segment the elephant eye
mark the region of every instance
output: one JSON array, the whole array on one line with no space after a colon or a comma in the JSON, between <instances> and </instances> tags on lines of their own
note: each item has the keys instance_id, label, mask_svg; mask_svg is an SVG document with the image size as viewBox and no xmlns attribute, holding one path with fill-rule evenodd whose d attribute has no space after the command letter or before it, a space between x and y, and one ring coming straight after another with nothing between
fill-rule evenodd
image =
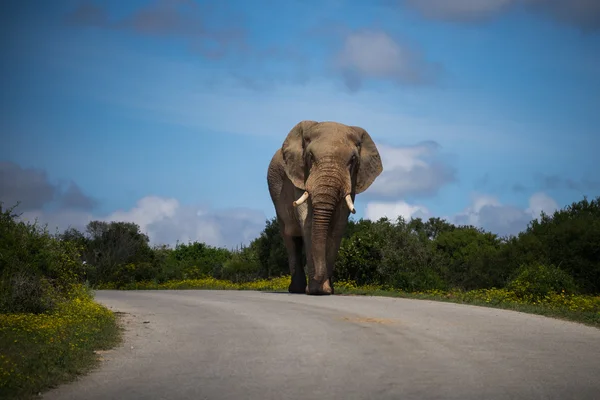
<instances>
[{"instance_id":1,"label":"elephant eye","mask_svg":"<svg viewBox=\"0 0 600 400\"><path fill-rule=\"evenodd\" d=\"M356 155L353 154L349 162L349 166L353 165L355 164L357 159Z\"/></svg>"}]
</instances>

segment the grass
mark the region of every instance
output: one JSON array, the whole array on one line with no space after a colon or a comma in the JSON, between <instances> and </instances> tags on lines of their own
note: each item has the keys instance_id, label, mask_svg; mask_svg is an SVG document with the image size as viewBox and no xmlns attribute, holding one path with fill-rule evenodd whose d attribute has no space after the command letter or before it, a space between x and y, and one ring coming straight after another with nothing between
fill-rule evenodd
<instances>
[{"instance_id":1,"label":"grass","mask_svg":"<svg viewBox=\"0 0 600 400\"><path fill-rule=\"evenodd\" d=\"M418 292L411 292L374 285L364 286L358 286L352 282L343 282L337 281L335 285L336 295L356 295L398 297L449 302L506 309L582 323L591 326L600 328L600 296L587 296L561 293L548 293L544 295L524 294L518 295L514 292L506 289L484 289L468 291L455 290L449 291L434 290ZM212 278L190 279L160 283L150 282L138 282L125 285L119 288L125 290L166 290L189 289L236 290L281 291L286 292L290 281L290 276L286 276L273 279L239 283ZM101 289L116 289L115 284L107 284L97 287Z\"/></svg>"},{"instance_id":2,"label":"grass","mask_svg":"<svg viewBox=\"0 0 600 400\"><path fill-rule=\"evenodd\" d=\"M99 360L94 350L104 350L114 347L120 340L121 336L115 314L106 308L93 301L92 296L83 292L74 299L59 305L57 309L51 312L39 314L27 313L0 314L0 399L16 399L31 398L38 393L72 380L77 376L87 372L97 365Z\"/></svg>"}]
</instances>

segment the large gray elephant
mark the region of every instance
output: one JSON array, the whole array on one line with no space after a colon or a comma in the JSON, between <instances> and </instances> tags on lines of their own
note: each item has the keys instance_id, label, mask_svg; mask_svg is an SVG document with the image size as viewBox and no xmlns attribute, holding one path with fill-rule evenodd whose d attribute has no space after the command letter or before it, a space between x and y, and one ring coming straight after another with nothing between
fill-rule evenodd
<instances>
[{"instance_id":1,"label":"large gray elephant","mask_svg":"<svg viewBox=\"0 0 600 400\"><path fill-rule=\"evenodd\" d=\"M354 204L355 195L366 190L383 171L381 159L377 148L367 131L362 128L334 122L319 122L307 120L298 123L288 134L281 148L276 151L268 167L267 182L288 255L289 267L292 278L288 292L315 295L329 295L334 293L332 278L334 265L350 212L355 213ZM303 245L306 256L306 269L308 273L308 285L302 255Z\"/></svg>"}]
</instances>

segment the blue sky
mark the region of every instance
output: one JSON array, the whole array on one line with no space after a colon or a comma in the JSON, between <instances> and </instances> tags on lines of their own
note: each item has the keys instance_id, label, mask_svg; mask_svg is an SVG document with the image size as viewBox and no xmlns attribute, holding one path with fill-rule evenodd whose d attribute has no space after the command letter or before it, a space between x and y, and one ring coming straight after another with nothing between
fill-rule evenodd
<instances>
[{"instance_id":1,"label":"blue sky","mask_svg":"<svg viewBox=\"0 0 600 400\"><path fill-rule=\"evenodd\" d=\"M91 219L135 221L157 244L200 239L214 245L230 246L253 239L275 213L266 188L267 164L289 130L302 119L331 120L364 127L376 141L384 160L384 172L367 192L356 197L357 217L440 216L457 223L471 223L500 234L516 233L543 210L548 212L584 198L599 196L600 100L600 3L590 0L505 0L473 1L409 0L363 2L343 0L238 1L214 2L183 0L89 1L67 0L44 2L10 0L4 3L0 18L1 50L0 195L5 207L20 200L23 217L48 222L50 228L83 227Z\"/></svg>"}]
</instances>

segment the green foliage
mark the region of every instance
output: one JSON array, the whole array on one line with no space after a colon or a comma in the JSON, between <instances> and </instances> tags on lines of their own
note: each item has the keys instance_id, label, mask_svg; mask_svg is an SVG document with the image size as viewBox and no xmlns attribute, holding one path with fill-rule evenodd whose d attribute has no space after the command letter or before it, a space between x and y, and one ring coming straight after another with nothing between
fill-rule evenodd
<instances>
[{"instance_id":1,"label":"green foliage","mask_svg":"<svg viewBox=\"0 0 600 400\"><path fill-rule=\"evenodd\" d=\"M424 231L417 231L400 218L394 223L390 222L386 217L375 222L362 220L357 223L353 223L351 236L343 239L336 263L335 276L337 280L344 280L355 281L358 285L373 284L379 284L394 288L409 290L441 289L447 286L441 277L439 257L432 249L432 244L426 235L420 234Z\"/></svg>"},{"instance_id":2,"label":"green foliage","mask_svg":"<svg viewBox=\"0 0 600 400\"><path fill-rule=\"evenodd\" d=\"M231 252L226 249L218 248L197 242L185 244L178 244L175 248L169 255L170 275L170 280L172 275L186 279L194 279L209 276L216 276L220 275L224 263L231 258Z\"/></svg>"},{"instance_id":3,"label":"green foliage","mask_svg":"<svg viewBox=\"0 0 600 400\"><path fill-rule=\"evenodd\" d=\"M62 241L49 234L45 227L40 227L35 223L18 221L18 215L12 212L13 208L4 211L0 203L0 312L27 312L40 313L54 309L60 302L68 300L71 296L70 292L74 284L78 283L83 270L83 266L80 259L79 249L75 243Z\"/></svg>"},{"instance_id":4,"label":"green foliage","mask_svg":"<svg viewBox=\"0 0 600 400\"><path fill-rule=\"evenodd\" d=\"M119 332L115 315L108 309L94 302L91 296L80 283L72 288L72 297L69 301L61 303L53 311L38 314L28 313L12 313L0 314L0 390L0 399L20 399L32 397L41 391L69 380L88 370L98 362L95 350L110 348L119 341Z\"/></svg>"},{"instance_id":5,"label":"green foliage","mask_svg":"<svg viewBox=\"0 0 600 400\"><path fill-rule=\"evenodd\" d=\"M383 258L383 255L380 249L380 239L373 233L364 228L363 229L357 228L352 236L343 238L338 255L334 271L335 280L349 280L357 282L357 284L362 285L373 283L379 281L378 272L378 268ZM360 221L357 225L359 226L368 224L369 222Z\"/></svg>"},{"instance_id":6,"label":"green foliage","mask_svg":"<svg viewBox=\"0 0 600 400\"><path fill-rule=\"evenodd\" d=\"M538 245L536 250L539 262L544 262L559 265L561 269L573 276L581 289L588 293L600 293L600 196L589 202L585 196L582 201L573 203L561 210L557 210L553 215L542 214L540 220L532 220L526 231L519 240L535 240Z\"/></svg>"},{"instance_id":7,"label":"green foliage","mask_svg":"<svg viewBox=\"0 0 600 400\"><path fill-rule=\"evenodd\" d=\"M221 273L221 278L231 281L235 283L240 283L253 281L259 278L261 270L261 264L257 252L252 247L248 247L234 253L224 264Z\"/></svg>"},{"instance_id":8,"label":"green foliage","mask_svg":"<svg viewBox=\"0 0 600 400\"><path fill-rule=\"evenodd\" d=\"M454 229L441 232L435 240L436 250L441 253L444 265L444 275L446 280L451 286L467 290L478 288L486 288L503 286L507 276L507 272L504 266L496 262L502 242L495 234L489 233L471 226L462 226Z\"/></svg>"},{"instance_id":9,"label":"green foliage","mask_svg":"<svg viewBox=\"0 0 600 400\"><path fill-rule=\"evenodd\" d=\"M45 227L19 220L19 215L12 213L13 208L4 211L0 203L0 350L0 398L26 398L48 387L69 379L86 370L97 361L92 350L110 346L119 339L114 313L94 302L91 295L83 283L85 272L81 251L85 242L71 231L63 235L50 235Z\"/></svg>"},{"instance_id":10,"label":"green foliage","mask_svg":"<svg viewBox=\"0 0 600 400\"><path fill-rule=\"evenodd\" d=\"M600 293L600 203L598 199L591 201L584 199L550 215L543 214L539 220L533 220L525 231L516 236L504 238L471 226L456 226L440 218L397 220L349 220L336 261L334 281L353 281L360 285L379 285L383 287L413 291L454 289L465 290L504 288L521 272L523 265L554 265L574 280L576 288L584 293ZM0 261L14 267L13 273L4 275L4 285L11 288L11 294L3 298L28 309L44 310L53 307L54 301L62 291L60 282L88 281L91 286L110 283L117 287L148 280L157 284L173 280L203 279L211 277L239 282L289 275L287 253L276 217L268 220L262 233L248 245L236 250L213 247L201 242L179 243L173 248L166 246L149 247L148 237L134 223L91 221L84 233L73 229L63 232L57 241L45 232L32 234L35 228L12 221L4 211L2 229L13 232L3 236L0 245L7 249L0 256Z\"/></svg>"},{"instance_id":11,"label":"green foliage","mask_svg":"<svg viewBox=\"0 0 600 400\"><path fill-rule=\"evenodd\" d=\"M577 294L577 287L573 278L568 273L553 265L546 265L537 263L535 264L524 265L516 271L516 276L507 284L507 289L513 292L521 299L529 299L534 301L538 301L551 294L561 294L559 293L573 294Z\"/></svg>"},{"instance_id":12,"label":"green foliage","mask_svg":"<svg viewBox=\"0 0 600 400\"><path fill-rule=\"evenodd\" d=\"M252 242L250 246L256 253L260 267L260 276L264 278L284 275L289 273L287 253L280 231L280 227L276 217L267 220L265 228L259 237Z\"/></svg>"},{"instance_id":13,"label":"green foliage","mask_svg":"<svg viewBox=\"0 0 600 400\"><path fill-rule=\"evenodd\" d=\"M76 242L85 240L86 246L84 258L89 266L87 277L92 283L114 281L119 279L123 272L123 265L130 264L135 264L146 261L151 261L153 255L149 243L149 237L141 232L138 225L130 222L115 222L91 221L87 226L86 231L87 235L84 240L77 234L71 235L70 240L74 236Z\"/></svg>"}]
</instances>

